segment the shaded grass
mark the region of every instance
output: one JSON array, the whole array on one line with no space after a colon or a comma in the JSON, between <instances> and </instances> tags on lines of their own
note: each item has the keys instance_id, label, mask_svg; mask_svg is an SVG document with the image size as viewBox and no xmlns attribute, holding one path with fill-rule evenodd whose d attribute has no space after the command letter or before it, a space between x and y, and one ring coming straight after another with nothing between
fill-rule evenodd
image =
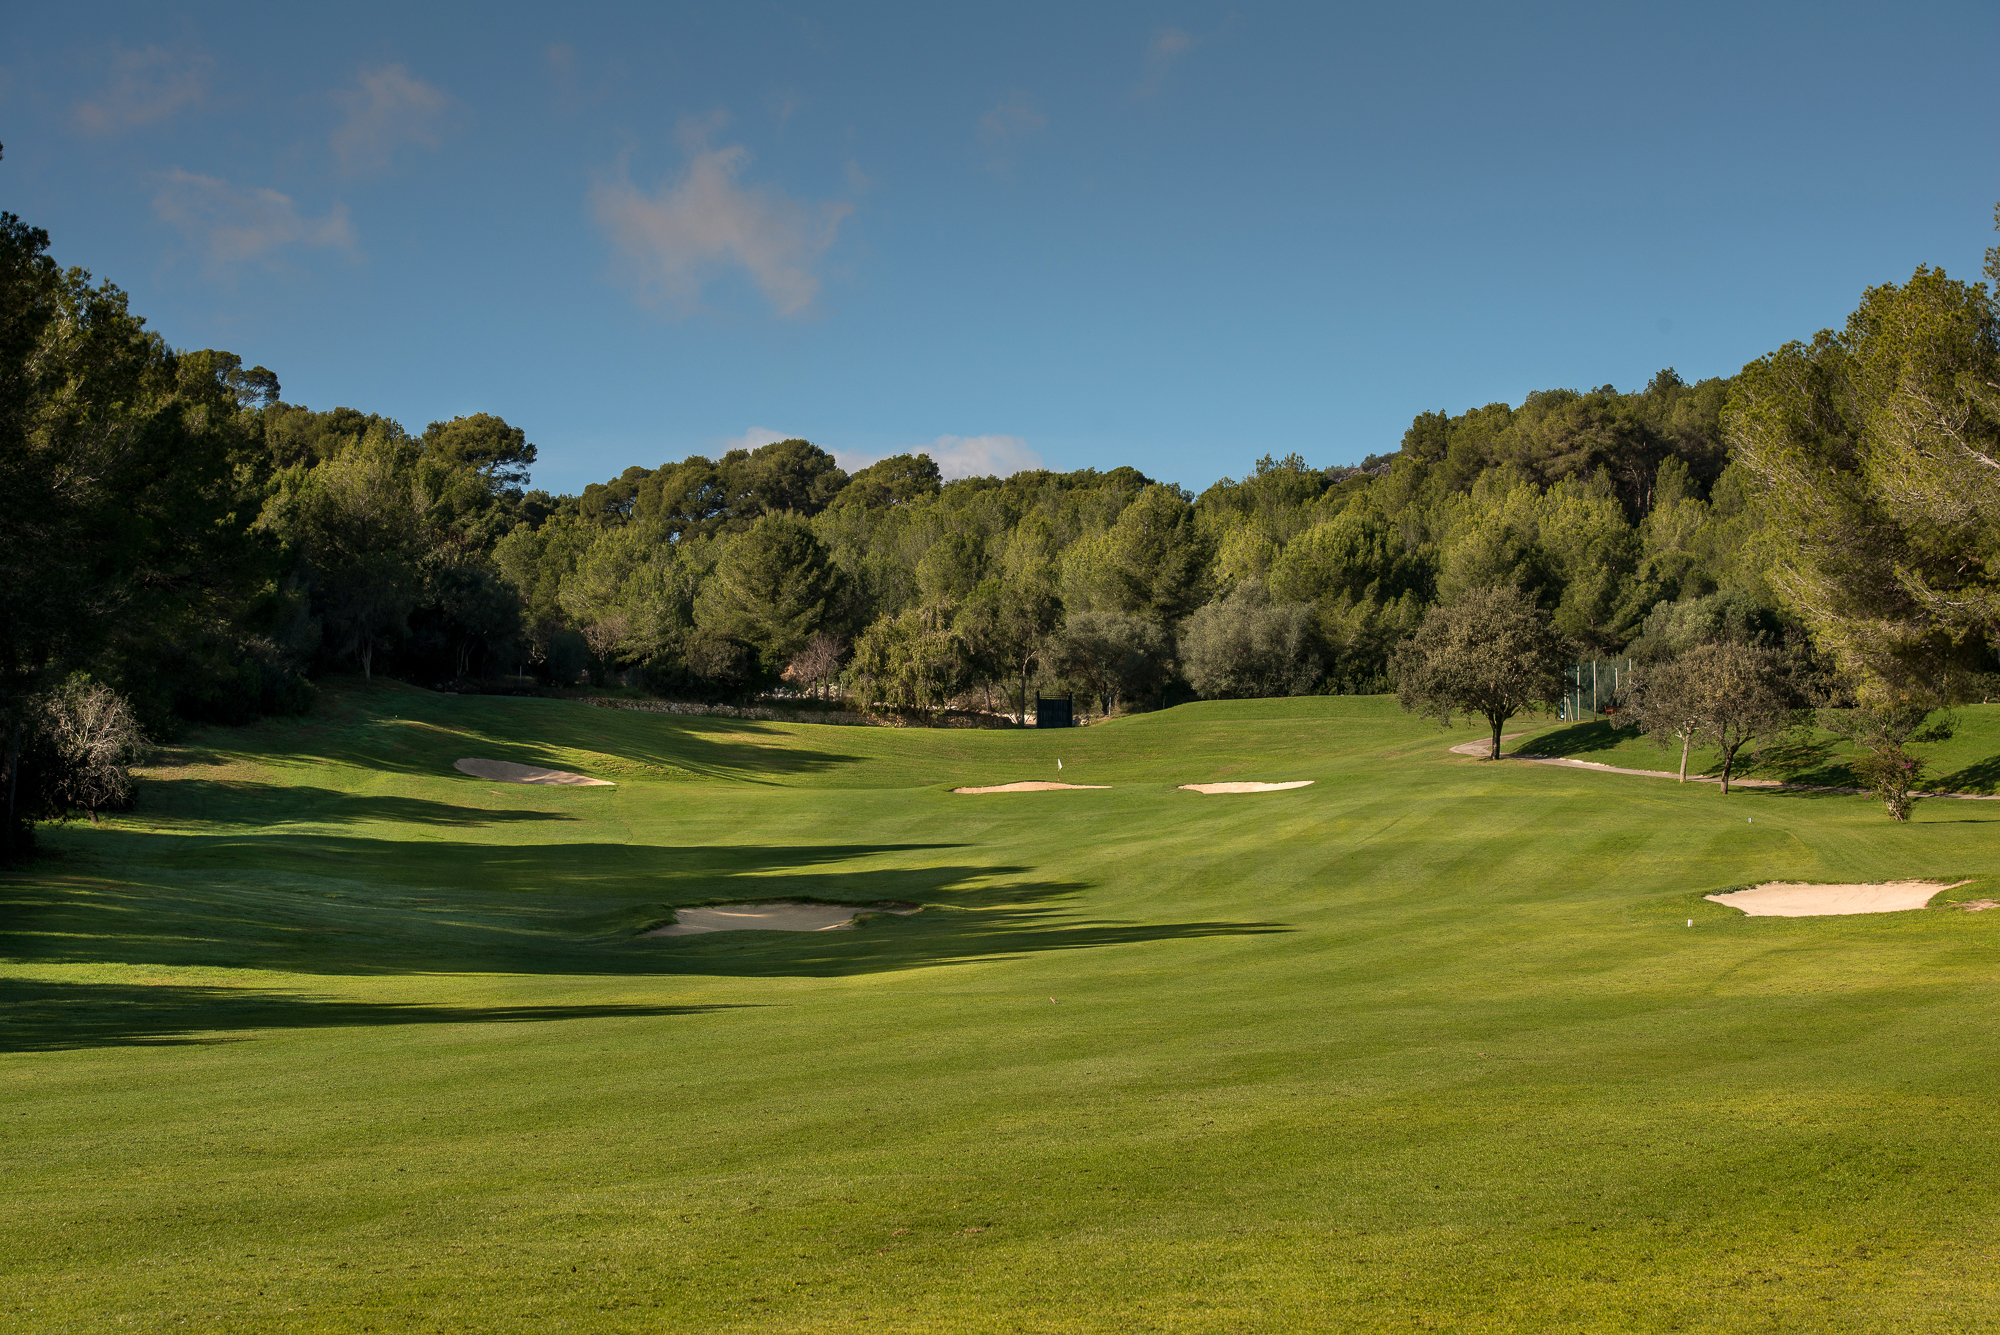
<instances>
[{"instance_id":1,"label":"shaded grass","mask_svg":"<svg viewBox=\"0 0 2000 1335\"><path fill-rule=\"evenodd\" d=\"M1446 755L1455 740L1375 699L1211 703L1059 734L835 728L618 713L554 701L461 699L396 689L332 693L324 717L197 735L125 817L52 835L59 856L0 886L10 1191L0 1199L1 1314L22 1330L213 1323L234 1330L681 1330L1980 1330L1996 1326L1990 1133L2000 916L1947 910L1833 919L1746 919L1700 895L1761 879L1975 878L1954 896L1992 893L1995 811L1936 802L1894 827L1858 797L1806 802ZM780 896L925 904L850 932L638 938L675 905ZM461 754L578 768L624 765L616 789L510 788L450 772ZM959 798L948 786L1054 776L1112 790ZM1202 798L1173 784L1227 778L1316 780L1288 793Z\"/></svg>"},{"instance_id":2,"label":"shaded grass","mask_svg":"<svg viewBox=\"0 0 2000 1335\"><path fill-rule=\"evenodd\" d=\"M1533 735L1513 744L1515 750L1633 768L1678 772L1680 745L1663 746L1635 730L1605 719L1583 723L1534 728ZM1914 747L1931 765L1926 787L1947 791L1993 794L2000 779L2000 705L1980 705L1958 708L1960 727L1951 740ZM1765 745L1760 752L1740 751L1733 773L1744 776L1835 787L1866 787L1866 783L1849 765L1857 750L1844 739L1815 729L1797 729ZM1690 751L1689 777L1719 772L1720 756L1713 748L1695 747Z\"/></svg>"}]
</instances>

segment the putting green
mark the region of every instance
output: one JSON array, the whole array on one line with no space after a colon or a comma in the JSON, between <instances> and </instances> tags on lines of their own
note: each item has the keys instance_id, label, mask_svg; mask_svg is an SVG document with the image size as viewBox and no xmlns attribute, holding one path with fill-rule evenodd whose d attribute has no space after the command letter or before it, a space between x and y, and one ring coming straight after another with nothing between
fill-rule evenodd
<instances>
[{"instance_id":1,"label":"putting green","mask_svg":"<svg viewBox=\"0 0 2000 1335\"><path fill-rule=\"evenodd\" d=\"M10 1329L638 1331L1993 1330L2000 1322L1990 1113L2000 1093L2000 914L1932 910L1817 918L1749 917L1702 897L1765 881L1968 881L1953 897L1992 896L2000 812L1988 803L1926 802L1900 827L1864 798L1715 788L1451 755L1455 740L1379 698L1207 703L1063 733L813 727L356 687L332 690L312 717L202 732L163 759L134 813L47 834L54 856L0 883L7 1190L0 1198L0 1311ZM923 904L842 930L643 937L682 906L782 902ZM615 788L500 785L451 769L467 755L606 778ZM2000 773L2000 707L1969 710L1954 763L1971 775ZM1058 774L1091 790L982 802L948 791ZM1273 799L1195 800L1177 784L1311 781ZM1530 723L1537 746L1586 748L1578 730Z\"/></svg>"}]
</instances>

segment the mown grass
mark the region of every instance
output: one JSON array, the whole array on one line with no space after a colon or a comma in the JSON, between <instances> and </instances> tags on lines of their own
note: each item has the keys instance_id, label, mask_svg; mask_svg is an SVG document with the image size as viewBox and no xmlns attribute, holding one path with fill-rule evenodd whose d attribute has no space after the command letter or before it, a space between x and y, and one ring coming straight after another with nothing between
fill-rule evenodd
<instances>
[{"instance_id":1,"label":"mown grass","mask_svg":"<svg viewBox=\"0 0 2000 1335\"><path fill-rule=\"evenodd\" d=\"M1739 752L1731 774L1805 785L1867 787L1866 781L1850 767L1858 748L1850 741L1820 729L1802 726ZM1959 709L1955 734L1947 741L1912 745L1929 765L1924 785L1928 790L1992 795L2000 791L2000 706L1982 705ZM1526 721L1533 735L1507 748L1631 768L1678 772L1681 756L1678 742L1665 745L1610 718L1571 725L1549 726ZM1721 756L1712 746L1690 748L1689 776L1720 773Z\"/></svg>"},{"instance_id":2,"label":"mown grass","mask_svg":"<svg viewBox=\"0 0 2000 1335\"><path fill-rule=\"evenodd\" d=\"M2000 917L1942 905L1994 892L1998 809L1928 801L1901 827L1863 798L1741 792L1448 755L1456 740L1376 699L1204 704L1065 733L887 730L678 718L527 699L463 699L389 687L339 691L311 718L200 734L167 757L132 814L51 834L52 857L2 883L6 1192L0 1196L0 1318L23 1331L207 1327L275 1331L1981 1330L1999 1327L1991 1109L2000 1090ZM1884 879L1971 878L1926 912L1825 919L1747 919L1700 896L1760 879ZM639 938L678 904L784 896L925 904L846 933ZM590 769L615 790L494 785L450 770L465 755ZM1110 790L963 798L949 786L1056 776ZM1200 798L1173 785L1222 778L1315 780L1283 794ZM1972 712L1962 745L2000 733L1998 709Z\"/></svg>"}]
</instances>

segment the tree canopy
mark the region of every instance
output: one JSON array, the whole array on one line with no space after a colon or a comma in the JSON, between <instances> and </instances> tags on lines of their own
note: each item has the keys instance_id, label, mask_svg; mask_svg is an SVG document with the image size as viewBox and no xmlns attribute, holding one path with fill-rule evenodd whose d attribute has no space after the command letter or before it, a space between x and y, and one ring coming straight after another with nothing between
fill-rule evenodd
<instances>
[{"instance_id":1,"label":"tree canopy","mask_svg":"<svg viewBox=\"0 0 2000 1335\"><path fill-rule=\"evenodd\" d=\"M850 472L806 438L634 466L565 496L530 487L539 456L526 428L488 411L431 421L419 437L380 412L286 402L277 372L224 349L178 349L144 325L118 287L56 264L45 232L8 213L0 221L0 719L12 775L53 687L81 673L129 703L137 727L163 737L188 719L235 721L311 705L316 675L349 671L477 690L529 673L554 686L618 681L707 700L785 689L934 714L949 703L1025 718L1032 693L1073 693L1106 710L1248 694L1398 690L1409 708L1476 711L1494 724L1558 690L1565 654L1634 655L1663 683L1690 666L1781 654L1786 670L1872 710L1930 711L2000 666L2000 326L1988 288L1919 267L1907 283L1869 288L1843 330L1787 344L1732 377L1689 382L1667 367L1640 389L1547 387L1511 404L1417 412L1399 443L1356 464L1316 465L1289 442L1197 494L1128 466L947 479L929 454L901 452Z\"/></svg>"},{"instance_id":2,"label":"tree canopy","mask_svg":"<svg viewBox=\"0 0 2000 1335\"><path fill-rule=\"evenodd\" d=\"M1573 657L1574 646L1551 626L1549 615L1520 590L1509 586L1471 590L1430 610L1413 636L1398 647L1394 660L1398 699L1405 710L1430 715L1447 725L1454 711L1481 715L1491 727L1490 759L1498 759L1504 726L1510 717L1531 705L1554 701L1563 693L1563 670Z\"/></svg>"}]
</instances>

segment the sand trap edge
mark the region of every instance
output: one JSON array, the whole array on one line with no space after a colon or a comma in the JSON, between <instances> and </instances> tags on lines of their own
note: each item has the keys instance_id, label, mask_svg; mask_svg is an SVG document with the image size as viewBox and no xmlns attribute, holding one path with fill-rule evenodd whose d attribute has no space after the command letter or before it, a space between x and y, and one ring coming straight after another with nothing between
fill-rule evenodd
<instances>
[{"instance_id":1,"label":"sand trap edge","mask_svg":"<svg viewBox=\"0 0 2000 1335\"><path fill-rule=\"evenodd\" d=\"M1952 883L1930 880L1904 880L1878 883L1830 883L1768 882L1734 891L1702 896L1705 900L1738 910L1748 917L1769 916L1790 917L1835 916L1920 910L1938 893L1971 883L1966 880Z\"/></svg>"},{"instance_id":2,"label":"sand trap edge","mask_svg":"<svg viewBox=\"0 0 2000 1335\"><path fill-rule=\"evenodd\" d=\"M1179 785L1179 789L1210 795L1252 793L1288 790L1310 786L1316 781L1303 780L1271 783L1261 782L1222 782Z\"/></svg>"},{"instance_id":3,"label":"sand trap edge","mask_svg":"<svg viewBox=\"0 0 2000 1335\"><path fill-rule=\"evenodd\" d=\"M684 937L731 931L768 931L817 932L852 929L863 916L886 913L904 916L918 912L922 906L896 901L860 905L794 901L762 901L691 906L675 910L673 921L637 934L642 937Z\"/></svg>"},{"instance_id":4,"label":"sand trap edge","mask_svg":"<svg viewBox=\"0 0 2000 1335\"><path fill-rule=\"evenodd\" d=\"M489 781L546 786L617 786L610 781L592 778L571 772L480 758L463 758L454 762L454 770Z\"/></svg>"},{"instance_id":5,"label":"sand trap edge","mask_svg":"<svg viewBox=\"0 0 2000 1335\"><path fill-rule=\"evenodd\" d=\"M984 794L1018 792L1096 789L1109 789L1112 785L1086 785L1044 781L1022 781L1001 785L974 787L959 787L949 790L955 794Z\"/></svg>"}]
</instances>

